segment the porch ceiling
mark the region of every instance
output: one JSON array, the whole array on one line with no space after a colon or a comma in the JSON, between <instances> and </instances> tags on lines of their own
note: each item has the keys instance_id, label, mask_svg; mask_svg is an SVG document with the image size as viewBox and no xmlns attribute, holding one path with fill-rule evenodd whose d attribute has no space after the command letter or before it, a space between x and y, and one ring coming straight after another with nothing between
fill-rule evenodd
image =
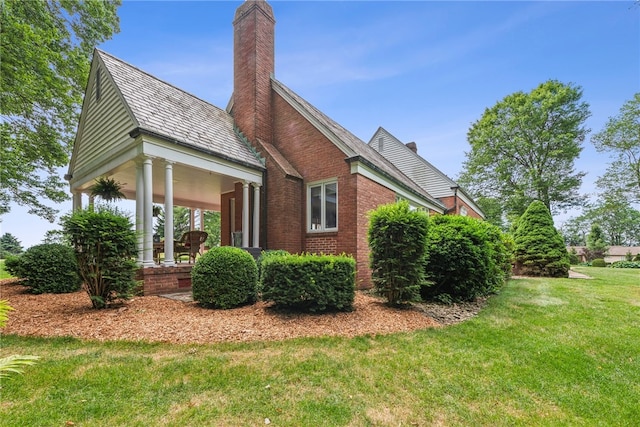
<instances>
[{"instance_id":1,"label":"porch ceiling","mask_svg":"<svg viewBox=\"0 0 640 427\"><path fill-rule=\"evenodd\" d=\"M180 164L173 164L173 183L174 205L192 208L201 208L207 210L220 211L221 194L234 190L234 184L239 179L213 172L199 169ZM129 161L108 175L122 185L122 191L127 199L136 200L136 167L135 162ZM153 203L163 204L165 199L165 162L154 162L152 167L153 185Z\"/></svg>"}]
</instances>

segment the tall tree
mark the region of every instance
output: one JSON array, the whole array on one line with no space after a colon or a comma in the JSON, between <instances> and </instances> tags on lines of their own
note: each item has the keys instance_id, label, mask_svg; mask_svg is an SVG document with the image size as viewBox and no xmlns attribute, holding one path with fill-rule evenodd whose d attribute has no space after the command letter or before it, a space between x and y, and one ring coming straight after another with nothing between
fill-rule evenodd
<instances>
[{"instance_id":1,"label":"tall tree","mask_svg":"<svg viewBox=\"0 0 640 427\"><path fill-rule=\"evenodd\" d=\"M640 211L636 209L619 192L605 193L594 203L586 205L581 215L565 221L562 227L562 233L567 245L584 246L593 224L598 224L603 234L603 239L606 244L617 246L629 246L640 245Z\"/></svg>"},{"instance_id":2,"label":"tall tree","mask_svg":"<svg viewBox=\"0 0 640 427\"><path fill-rule=\"evenodd\" d=\"M591 227L591 231L587 237L587 244L585 252L588 261L600 258L604 258L605 255L609 248L608 247L605 242L605 237L602 229L599 225L594 223Z\"/></svg>"},{"instance_id":3,"label":"tall tree","mask_svg":"<svg viewBox=\"0 0 640 427\"><path fill-rule=\"evenodd\" d=\"M485 110L483 116L473 124L468 132L468 141L472 148L467 152L460 183L475 194L503 201L504 209L508 216L520 216L533 200L541 200L550 211L558 213L578 204L581 199L578 192L584 173L574 171L574 162L579 157L584 139L588 131L584 126L584 122L590 115L588 103L582 102L582 88L550 79L535 88L530 93L518 92L509 95L492 107Z\"/></svg>"},{"instance_id":4,"label":"tall tree","mask_svg":"<svg viewBox=\"0 0 640 427\"><path fill-rule=\"evenodd\" d=\"M53 222L58 211L44 204L45 200L60 202L68 198L56 169L67 164L90 65L89 59L95 46L119 31L119 20L115 12L121 0L32 0L0 0L0 49L2 56L0 63L0 109L2 116L0 124L0 215L9 211L11 202L30 207L29 212Z\"/></svg>"},{"instance_id":5,"label":"tall tree","mask_svg":"<svg viewBox=\"0 0 640 427\"><path fill-rule=\"evenodd\" d=\"M591 141L599 152L608 152L612 154L613 160L610 164L604 176L599 178L597 184L605 192L619 189L624 191L623 195L631 202L640 202L640 93L636 93L632 99L624 103L617 116L609 118L603 129L592 137Z\"/></svg>"}]
</instances>

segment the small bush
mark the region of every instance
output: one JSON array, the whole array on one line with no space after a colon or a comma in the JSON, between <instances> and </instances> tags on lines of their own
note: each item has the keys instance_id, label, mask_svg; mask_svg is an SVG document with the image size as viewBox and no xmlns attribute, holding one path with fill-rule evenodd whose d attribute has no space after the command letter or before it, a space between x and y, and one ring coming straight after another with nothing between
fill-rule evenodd
<instances>
[{"instance_id":1,"label":"small bush","mask_svg":"<svg viewBox=\"0 0 640 427\"><path fill-rule=\"evenodd\" d=\"M640 261L617 261L613 263L611 265L612 268L640 268Z\"/></svg>"},{"instance_id":2,"label":"small bush","mask_svg":"<svg viewBox=\"0 0 640 427\"><path fill-rule=\"evenodd\" d=\"M338 256L328 255L306 255L292 255L270 256L263 260L262 271L263 300L273 302L279 307L314 312L320 312L330 310L352 311L355 294L355 262L353 258L343 255Z\"/></svg>"},{"instance_id":3,"label":"small bush","mask_svg":"<svg viewBox=\"0 0 640 427\"><path fill-rule=\"evenodd\" d=\"M98 309L105 308L116 300L130 298L138 284L135 280L135 274L138 268L135 259L137 252L137 241L131 220L114 209L107 206L100 206L95 209L79 210L63 217L62 221L64 233L74 248L79 270L93 307Z\"/></svg>"},{"instance_id":4,"label":"small bush","mask_svg":"<svg viewBox=\"0 0 640 427\"><path fill-rule=\"evenodd\" d=\"M640 262L640 253L639 253L634 257L633 261Z\"/></svg>"},{"instance_id":5,"label":"small bush","mask_svg":"<svg viewBox=\"0 0 640 427\"><path fill-rule=\"evenodd\" d=\"M225 309L233 308L244 304L256 302L257 293L257 281L258 277L256 262L250 253L237 247L224 246L212 248L198 259L191 272L193 298L204 306Z\"/></svg>"},{"instance_id":6,"label":"small bush","mask_svg":"<svg viewBox=\"0 0 640 427\"><path fill-rule=\"evenodd\" d=\"M428 216L424 212L412 211L407 201L380 206L370 213L370 223L368 231L368 242L371 250L370 259L372 278L376 293L386 298L390 305L418 299L421 286L425 284L424 270L425 252L425 244L429 222Z\"/></svg>"},{"instance_id":7,"label":"small bush","mask_svg":"<svg viewBox=\"0 0 640 427\"><path fill-rule=\"evenodd\" d=\"M606 267L607 265L607 264L604 259L600 258L597 258L591 261L591 266L596 267Z\"/></svg>"},{"instance_id":8,"label":"small bush","mask_svg":"<svg viewBox=\"0 0 640 427\"><path fill-rule=\"evenodd\" d=\"M81 285L81 281L78 271L78 265L72 248L62 244L42 244L31 247L19 257L18 261L11 260L9 264L19 277L27 279L22 284L30 288L30 292L35 294L50 293L66 293L78 291Z\"/></svg>"}]
</instances>

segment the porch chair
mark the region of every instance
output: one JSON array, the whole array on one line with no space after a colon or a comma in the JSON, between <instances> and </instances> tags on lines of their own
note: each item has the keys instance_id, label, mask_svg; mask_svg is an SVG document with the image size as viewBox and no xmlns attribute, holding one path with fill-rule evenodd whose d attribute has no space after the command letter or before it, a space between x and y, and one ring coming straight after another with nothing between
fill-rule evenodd
<instances>
[{"instance_id":1,"label":"porch chair","mask_svg":"<svg viewBox=\"0 0 640 427\"><path fill-rule=\"evenodd\" d=\"M189 264L193 258L194 264L197 255L202 253L200 249L202 245L206 240L209 234L203 231L194 230L184 233L180 239L174 243L174 258L180 262L180 255L189 254Z\"/></svg>"}]
</instances>

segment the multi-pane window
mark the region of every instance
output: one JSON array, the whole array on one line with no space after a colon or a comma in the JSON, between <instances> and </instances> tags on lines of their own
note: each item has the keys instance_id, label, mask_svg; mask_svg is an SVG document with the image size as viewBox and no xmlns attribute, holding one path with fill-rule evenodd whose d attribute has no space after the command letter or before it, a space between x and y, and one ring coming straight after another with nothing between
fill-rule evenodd
<instances>
[{"instance_id":1,"label":"multi-pane window","mask_svg":"<svg viewBox=\"0 0 640 427\"><path fill-rule=\"evenodd\" d=\"M326 182L309 185L308 190L307 213L308 211L308 231L332 231L337 230L338 219L337 210L338 202L337 183L335 180Z\"/></svg>"}]
</instances>

